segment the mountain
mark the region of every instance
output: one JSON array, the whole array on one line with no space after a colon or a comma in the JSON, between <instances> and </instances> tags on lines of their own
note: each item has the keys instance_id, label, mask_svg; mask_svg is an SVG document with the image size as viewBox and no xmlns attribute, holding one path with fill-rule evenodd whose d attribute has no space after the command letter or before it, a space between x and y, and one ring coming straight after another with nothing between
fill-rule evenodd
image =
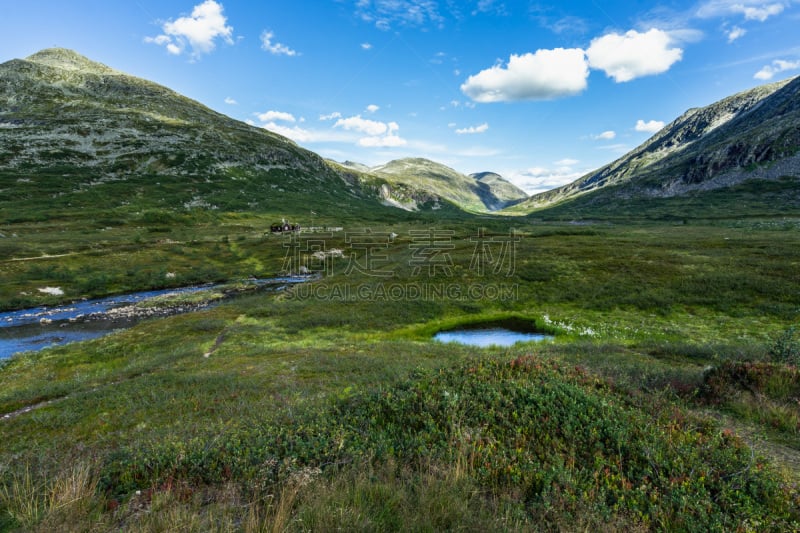
<instances>
[{"instance_id":1,"label":"mountain","mask_svg":"<svg viewBox=\"0 0 800 533\"><path fill-rule=\"evenodd\" d=\"M0 210L9 217L43 217L42 213L76 213L88 207L134 212L144 208L250 210L293 213L311 208L332 214L355 208L382 209L377 190L331 167L319 156L274 133L234 120L160 85L122 73L67 49L46 49L23 60L10 60L0 66Z\"/></svg>"},{"instance_id":2,"label":"mountain","mask_svg":"<svg viewBox=\"0 0 800 533\"><path fill-rule=\"evenodd\" d=\"M356 162L346 161L338 164L342 165L341 166L364 173L368 173L371 168L366 165Z\"/></svg>"},{"instance_id":3,"label":"mountain","mask_svg":"<svg viewBox=\"0 0 800 533\"><path fill-rule=\"evenodd\" d=\"M493 195L498 199L498 203L489 208L492 210L497 210L514 205L528 198L527 193L510 182L497 173L491 172L472 173L469 176L489 188Z\"/></svg>"},{"instance_id":4,"label":"mountain","mask_svg":"<svg viewBox=\"0 0 800 533\"><path fill-rule=\"evenodd\" d=\"M641 145L621 158L567 185L532 197L513 209L528 211L582 198L582 204L612 202L614 198L667 198L732 187L754 178L773 180L785 176L800 176L800 77L765 85L733 95L706 107L690 109Z\"/></svg>"},{"instance_id":5,"label":"mountain","mask_svg":"<svg viewBox=\"0 0 800 533\"><path fill-rule=\"evenodd\" d=\"M527 197L525 193L496 174L484 173L482 179L460 173L444 165L422 158L408 158L391 161L384 165L371 168L369 173L386 181L382 191L385 200L412 206L412 202L446 200L468 211L477 212L495 211L514 204Z\"/></svg>"}]
</instances>

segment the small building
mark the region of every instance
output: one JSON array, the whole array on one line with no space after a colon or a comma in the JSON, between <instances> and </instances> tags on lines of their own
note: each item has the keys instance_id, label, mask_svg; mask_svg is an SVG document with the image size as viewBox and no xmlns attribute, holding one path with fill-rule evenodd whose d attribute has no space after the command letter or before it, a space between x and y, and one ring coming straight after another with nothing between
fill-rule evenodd
<instances>
[{"instance_id":1,"label":"small building","mask_svg":"<svg viewBox=\"0 0 800 533\"><path fill-rule=\"evenodd\" d=\"M301 228L300 224L290 223L283 219L281 223L272 224L270 227L270 233L299 232Z\"/></svg>"}]
</instances>

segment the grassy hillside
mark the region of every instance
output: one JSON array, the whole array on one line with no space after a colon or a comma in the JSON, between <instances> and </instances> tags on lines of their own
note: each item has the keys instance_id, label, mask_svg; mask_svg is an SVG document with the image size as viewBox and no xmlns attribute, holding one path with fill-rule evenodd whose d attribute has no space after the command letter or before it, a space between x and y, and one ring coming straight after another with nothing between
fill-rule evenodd
<instances>
[{"instance_id":1,"label":"grassy hillside","mask_svg":"<svg viewBox=\"0 0 800 533\"><path fill-rule=\"evenodd\" d=\"M679 196L661 197L627 194L624 186L612 187L563 202L545 210L533 212L528 216L532 219L557 220L605 220L623 223L633 220L658 220L676 223L693 220L743 220L766 218L785 218L774 223L793 225L800 213L800 178L793 176L782 176L775 179L751 179L723 188L693 191ZM522 214L522 210L516 210L514 214Z\"/></svg>"},{"instance_id":2,"label":"grassy hillside","mask_svg":"<svg viewBox=\"0 0 800 533\"><path fill-rule=\"evenodd\" d=\"M376 191L335 171L319 157L283 137L226 117L157 84L118 72L65 49L49 49L22 60L13 60L0 65L0 74L5 82L0 90L0 224L66 217L128 219L149 209L163 209L189 215L195 210L282 212L358 213L383 210Z\"/></svg>"},{"instance_id":3,"label":"grassy hillside","mask_svg":"<svg viewBox=\"0 0 800 533\"><path fill-rule=\"evenodd\" d=\"M413 199L418 198L425 202L430 198L437 198L451 203L467 211L477 213L495 211L526 198L526 194L499 176L494 174L484 180L462 174L444 165L422 158L408 158L391 161L386 164L370 169L369 173L385 181L389 187L386 191L388 197L398 195L401 200L407 198Z\"/></svg>"}]
</instances>

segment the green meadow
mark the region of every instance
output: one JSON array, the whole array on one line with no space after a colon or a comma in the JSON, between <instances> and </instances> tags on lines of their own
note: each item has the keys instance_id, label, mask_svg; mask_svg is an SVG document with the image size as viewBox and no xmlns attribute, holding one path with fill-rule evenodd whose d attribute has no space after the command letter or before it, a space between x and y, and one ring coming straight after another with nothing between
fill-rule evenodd
<instances>
[{"instance_id":1,"label":"green meadow","mask_svg":"<svg viewBox=\"0 0 800 533\"><path fill-rule=\"evenodd\" d=\"M199 312L152 320L96 340L18 355L0 363L0 416L0 494L0 530L72 531L587 530L785 531L800 528L800 332L795 333L800 307L800 231L797 220L775 212L727 218L715 209L693 216L636 218L633 207L576 221L566 209L547 217L468 217L453 210L415 216L384 210L338 215L327 209L312 222L324 230L292 237L269 235L268 226L286 214L152 209L50 219L6 220L0 223L0 307L7 310L142 289L280 275L287 264L307 265L318 277L282 291L251 293ZM556 336L553 341L483 349L431 341L437 331L482 323L520 325ZM43 287L60 287L63 297L39 292ZM309 214L286 217L310 225Z\"/></svg>"}]
</instances>

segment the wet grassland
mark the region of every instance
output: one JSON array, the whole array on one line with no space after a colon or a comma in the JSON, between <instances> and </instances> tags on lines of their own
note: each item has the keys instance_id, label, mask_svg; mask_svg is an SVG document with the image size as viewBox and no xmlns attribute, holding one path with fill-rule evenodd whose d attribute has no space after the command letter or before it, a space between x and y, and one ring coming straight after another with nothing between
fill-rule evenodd
<instances>
[{"instance_id":1,"label":"wet grassland","mask_svg":"<svg viewBox=\"0 0 800 533\"><path fill-rule=\"evenodd\" d=\"M63 222L21 221L0 226L0 307L11 309L136 290L275 275L302 266L320 278L276 293L254 293L200 312L148 321L101 339L15 356L0 366L0 465L0 528L49 529L68 522L78 529L164 530L179 525L192 530L456 529L607 528L713 530L786 530L797 526L800 438L800 334L793 333L800 311L800 233L795 220L775 217L728 220L546 221L528 218L426 217L318 218L319 232L287 236L264 234L276 215L216 214L177 215L156 211L136 221ZM555 336L555 341L485 349L432 342L433 334L465 325L517 323ZM59 287L63 296L38 290Z\"/></svg>"}]
</instances>

